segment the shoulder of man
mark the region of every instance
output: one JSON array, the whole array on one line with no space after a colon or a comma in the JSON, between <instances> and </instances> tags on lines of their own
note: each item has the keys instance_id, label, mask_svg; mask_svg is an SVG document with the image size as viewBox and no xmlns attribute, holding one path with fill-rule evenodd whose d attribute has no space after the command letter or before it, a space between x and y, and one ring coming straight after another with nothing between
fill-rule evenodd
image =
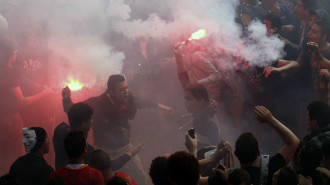
<instances>
[{"instance_id":1,"label":"shoulder of man","mask_svg":"<svg viewBox=\"0 0 330 185\"><path fill-rule=\"evenodd\" d=\"M67 123L63 122L61 123L55 128L53 138L53 142L60 139L64 138L69 131L70 127Z\"/></svg>"}]
</instances>

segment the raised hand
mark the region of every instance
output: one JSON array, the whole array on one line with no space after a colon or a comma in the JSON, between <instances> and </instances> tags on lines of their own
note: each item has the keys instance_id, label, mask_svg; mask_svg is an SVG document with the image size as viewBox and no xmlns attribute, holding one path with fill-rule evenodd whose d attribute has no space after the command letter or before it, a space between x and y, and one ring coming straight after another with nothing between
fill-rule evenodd
<instances>
[{"instance_id":1,"label":"raised hand","mask_svg":"<svg viewBox=\"0 0 330 185\"><path fill-rule=\"evenodd\" d=\"M264 123L270 123L272 121L273 117L272 113L266 108L263 106L256 106L254 111L259 122Z\"/></svg>"},{"instance_id":2,"label":"raised hand","mask_svg":"<svg viewBox=\"0 0 330 185\"><path fill-rule=\"evenodd\" d=\"M63 87L62 93L62 97L64 98L67 98L71 96L71 91L69 87L67 85L64 89Z\"/></svg>"}]
</instances>

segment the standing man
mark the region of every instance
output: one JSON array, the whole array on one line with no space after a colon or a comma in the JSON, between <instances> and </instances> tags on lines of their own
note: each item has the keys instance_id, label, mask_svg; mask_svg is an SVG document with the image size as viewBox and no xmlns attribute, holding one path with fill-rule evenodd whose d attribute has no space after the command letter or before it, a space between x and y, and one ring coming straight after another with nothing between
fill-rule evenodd
<instances>
[{"instance_id":1,"label":"standing man","mask_svg":"<svg viewBox=\"0 0 330 185\"><path fill-rule=\"evenodd\" d=\"M304 103L310 102L311 100L315 100L327 102L328 80L323 77L319 77L319 73L324 69L327 69L327 60L325 59L330 59L330 45L327 41L329 36L330 24L322 21L315 21L312 25L310 30L309 30L307 39L308 43L304 44L302 49L297 60L288 62L285 64L280 60L277 67L269 67L264 70L266 76L273 74L287 72L291 72L298 68L298 76L301 88L301 94L308 96L303 98L306 99Z\"/></svg>"},{"instance_id":2,"label":"standing man","mask_svg":"<svg viewBox=\"0 0 330 185\"><path fill-rule=\"evenodd\" d=\"M126 153L133 147L129 140L130 134L130 127L128 121L134 119L136 113L138 108L153 108L157 107L168 112L174 111L173 109L164 105L155 103L151 101L139 98L132 95L128 89L128 85L124 76L119 74L115 74L110 76L107 83L107 90L101 95L97 97L92 97L84 101L85 103L90 105L94 110L92 127L94 134L94 144L97 148L101 148L107 151L113 159ZM140 185L145 184L145 174L139 157L136 155L119 170L129 175ZM73 103L70 97L70 92L69 88L65 88L62 93L64 111L67 112Z\"/></svg>"},{"instance_id":3,"label":"standing man","mask_svg":"<svg viewBox=\"0 0 330 185\"><path fill-rule=\"evenodd\" d=\"M39 127L31 127L30 129L26 128L23 128L23 135L24 137L22 141L25 147L26 155L20 157L14 162L10 168L9 174L15 178L19 184L24 185L44 185L48 183L48 179L50 174L54 171L52 167L48 164L44 158L45 154L49 153L49 140L46 132L43 128Z\"/></svg>"}]
</instances>

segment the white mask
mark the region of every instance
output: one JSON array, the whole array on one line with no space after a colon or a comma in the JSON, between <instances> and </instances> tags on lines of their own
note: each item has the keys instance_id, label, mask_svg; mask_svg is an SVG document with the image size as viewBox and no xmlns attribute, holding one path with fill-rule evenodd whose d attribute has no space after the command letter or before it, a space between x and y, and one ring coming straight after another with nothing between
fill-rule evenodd
<instances>
[{"instance_id":1,"label":"white mask","mask_svg":"<svg viewBox=\"0 0 330 185\"><path fill-rule=\"evenodd\" d=\"M24 139L23 137L22 143L23 143L25 147L25 151L28 152L30 152L32 148L36 145L37 140L35 130L32 130L27 128L23 128L23 133Z\"/></svg>"}]
</instances>

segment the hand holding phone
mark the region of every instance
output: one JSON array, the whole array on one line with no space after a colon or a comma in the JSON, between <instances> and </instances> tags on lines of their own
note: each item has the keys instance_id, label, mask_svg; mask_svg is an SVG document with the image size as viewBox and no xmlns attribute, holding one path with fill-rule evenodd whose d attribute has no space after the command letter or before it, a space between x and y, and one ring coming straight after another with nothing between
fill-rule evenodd
<instances>
[{"instance_id":1,"label":"hand holding phone","mask_svg":"<svg viewBox=\"0 0 330 185\"><path fill-rule=\"evenodd\" d=\"M188 132L189 136L193 139L195 139L195 129L193 128L189 129Z\"/></svg>"}]
</instances>

